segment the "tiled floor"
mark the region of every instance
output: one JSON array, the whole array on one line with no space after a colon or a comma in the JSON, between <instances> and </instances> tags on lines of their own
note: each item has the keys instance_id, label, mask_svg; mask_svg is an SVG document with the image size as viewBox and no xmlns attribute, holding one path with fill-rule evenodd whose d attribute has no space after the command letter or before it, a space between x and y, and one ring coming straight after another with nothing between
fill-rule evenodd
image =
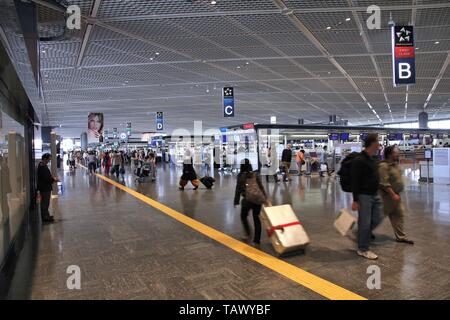
<instances>
[{"instance_id":1,"label":"tiled floor","mask_svg":"<svg viewBox=\"0 0 450 320\"><path fill-rule=\"evenodd\" d=\"M323 299L319 295L194 231L153 208L94 176L87 175L83 169L77 169L75 173L64 172L65 194L60 197L55 207L58 224L43 226L31 293L32 299L302 299ZM342 193L334 178L294 177L293 183L267 184L274 204L292 203L311 239L311 244L304 255L296 255L283 259L290 263L354 292L370 299L450 299L450 190L448 186L420 185L411 181L404 196L408 212L406 229L417 245L410 246L394 242L388 220L376 231L377 237L372 249L381 256L375 263L356 256L354 251L355 243L339 235L333 228L333 221L339 209L350 205L350 197ZM232 206L236 176L216 174L217 183L213 190L206 189L177 191L177 183L180 172L173 167L159 168L157 183L135 184L133 177L127 176L124 184L170 207L231 236L239 237L241 233L239 210ZM69 265L77 265L82 269L81 290L68 290L66 284L69 275L65 272ZM380 290L369 290L366 285L367 267L374 264L380 267L382 286ZM274 254L267 237L263 235L261 250Z\"/></svg>"}]
</instances>

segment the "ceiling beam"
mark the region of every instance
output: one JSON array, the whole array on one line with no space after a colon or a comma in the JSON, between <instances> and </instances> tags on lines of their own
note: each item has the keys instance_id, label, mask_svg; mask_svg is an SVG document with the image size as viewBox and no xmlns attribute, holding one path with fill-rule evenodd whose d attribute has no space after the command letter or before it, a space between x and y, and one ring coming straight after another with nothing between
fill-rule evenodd
<instances>
[{"instance_id":1,"label":"ceiling beam","mask_svg":"<svg viewBox=\"0 0 450 320\"><path fill-rule=\"evenodd\" d=\"M382 90L382 93L385 99L385 102L390 114L392 122L394 120L390 104L388 97L386 93L386 89L382 80L383 76L374 55L373 54L373 50L366 33L363 27L356 10L352 10L352 15L355 22L357 26L369 56L371 60L373 66L376 72L378 81ZM347 0L348 6L352 7L352 0Z\"/></svg>"},{"instance_id":2,"label":"ceiling beam","mask_svg":"<svg viewBox=\"0 0 450 320\"><path fill-rule=\"evenodd\" d=\"M274 14L280 14L284 12L280 9L271 9L267 10L252 10L230 11L218 11L190 13L164 14L132 15L128 16L123 16L103 18L98 19L97 21L108 22L138 20L155 20L159 19L182 18L210 17L231 16L251 15ZM348 7L326 7L318 6L314 8L296 8L294 9L286 8L292 11L292 13L300 14L305 13L323 13L346 12L353 10L360 12L367 12L367 6L359 6L350 8ZM429 4L399 5L382 6L381 10L386 11L409 10L443 8L447 8L450 7L450 3L433 3ZM36 2L40 0L32 0Z\"/></svg>"},{"instance_id":3,"label":"ceiling beam","mask_svg":"<svg viewBox=\"0 0 450 320\"><path fill-rule=\"evenodd\" d=\"M364 102L375 115L382 124L382 121L378 114L349 74L345 70L328 51L315 36L303 23L295 14L287 14L287 16L292 23L311 41L316 47L344 76L348 80L350 84L360 96ZM289 11L288 7L285 5L284 0L272 0L285 12Z\"/></svg>"},{"instance_id":4,"label":"ceiling beam","mask_svg":"<svg viewBox=\"0 0 450 320\"><path fill-rule=\"evenodd\" d=\"M443 78L443 76L445 73L447 69L450 64L450 53L448 53L447 57L440 71L426 100L423 107L424 111L427 108L433 95L439 84Z\"/></svg>"}]
</instances>

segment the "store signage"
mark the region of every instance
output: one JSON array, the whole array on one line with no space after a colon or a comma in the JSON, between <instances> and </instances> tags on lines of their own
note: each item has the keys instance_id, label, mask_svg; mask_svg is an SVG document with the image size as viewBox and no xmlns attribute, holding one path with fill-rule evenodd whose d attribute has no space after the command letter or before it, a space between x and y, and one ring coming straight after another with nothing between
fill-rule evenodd
<instances>
[{"instance_id":1,"label":"store signage","mask_svg":"<svg viewBox=\"0 0 450 320\"><path fill-rule=\"evenodd\" d=\"M276 116L271 116L270 119L270 123L272 124L276 124L277 120Z\"/></svg>"},{"instance_id":2,"label":"store signage","mask_svg":"<svg viewBox=\"0 0 450 320\"><path fill-rule=\"evenodd\" d=\"M221 133L222 137L222 142L225 143L227 142L227 128L220 128Z\"/></svg>"},{"instance_id":3,"label":"store signage","mask_svg":"<svg viewBox=\"0 0 450 320\"><path fill-rule=\"evenodd\" d=\"M252 129L254 129L254 123L245 123L247 124L243 124L242 128L245 130Z\"/></svg>"},{"instance_id":4,"label":"store signage","mask_svg":"<svg viewBox=\"0 0 450 320\"><path fill-rule=\"evenodd\" d=\"M156 115L156 129L157 131L161 131L164 130L164 117L163 112L157 112Z\"/></svg>"},{"instance_id":5,"label":"store signage","mask_svg":"<svg viewBox=\"0 0 450 320\"><path fill-rule=\"evenodd\" d=\"M391 28L392 42L392 55L393 77L393 83L395 87L399 85L407 85L415 83L415 56L414 37L413 26L394 26Z\"/></svg>"},{"instance_id":6,"label":"store signage","mask_svg":"<svg viewBox=\"0 0 450 320\"><path fill-rule=\"evenodd\" d=\"M108 130L104 130L104 139L106 142L109 138L109 131Z\"/></svg>"},{"instance_id":7,"label":"store signage","mask_svg":"<svg viewBox=\"0 0 450 320\"><path fill-rule=\"evenodd\" d=\"M120 138L122 141L126 141L128 136L127 133L123 132L120 134Z\"/></svg>"},{"instance_id":8,"label":"store signage","mask_svg":"<svg viewBox=\"0 0 450 320\"><path fill-rule=\"evenodd\" d=\"M127 122L126 132L127 136L131 136L131 122Z\"/></svg>"},{"instance_id":9,"label":"store signage","mask_svg":"<svg viewBox=\"0 0 450 320\"><path fill-rule=\"evenodd\" d=\"M117 139L118 137L118 128L113 128L113 139Z\"/></svg>"},{"instance_id":10,"label":"store signage","mask_svg":"<svg viewBox=\"0 0 450 320\"><path fill-rule=\"evenodd\" d=\"M234 117L235 113L235 107L234 92L234 88L232 87L224 87L223 90L223 105L224 117Z\"/></svg>"}]
</instances>

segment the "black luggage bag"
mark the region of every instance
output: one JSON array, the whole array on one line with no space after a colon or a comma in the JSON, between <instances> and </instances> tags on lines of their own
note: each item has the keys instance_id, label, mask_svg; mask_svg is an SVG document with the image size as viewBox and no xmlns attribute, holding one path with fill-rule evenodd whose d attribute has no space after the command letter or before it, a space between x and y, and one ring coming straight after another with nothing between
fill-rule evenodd
<instances>
[{"instance_id":1,"label":"black luggage bag","mask_svg":"<svg viewBox=\"0 0 450 320\"><path fill-rule=\"evenodd\" d=\"M200 179L200 180L203 185L208 189L211 189L215 181L215 179L211 177L206 176Z\"/></svg>"}]
</instances>

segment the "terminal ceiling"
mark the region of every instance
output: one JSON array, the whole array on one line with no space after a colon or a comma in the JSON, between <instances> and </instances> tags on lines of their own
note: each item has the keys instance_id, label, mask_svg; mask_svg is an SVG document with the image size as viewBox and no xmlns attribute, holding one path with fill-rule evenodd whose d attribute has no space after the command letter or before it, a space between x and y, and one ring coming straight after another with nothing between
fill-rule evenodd
<instances>
[{"instance_id":1,"label":"terminal ceiling","mask_svg":"<svg viewBox=\"0 0 450 320\"><path fill-rule=\"evenodd\" d=\"M266 123L275 115L278 123L295 124L300 117L307 123L325 122L334 114L349 120L351 124L362 125L416 120L419 112L424 109L435 119L450 118L450 1L434 0L323 0L217 0L215 5L211 1L163 0L67 0L63 3L80 5L83 15L82 30L66 31L65 36L55 41L39 42L42 96L37 93L20 30L14 27L16 18L12 13L0 22L18 72L43 124L55 126L64 137L77 137L86 129L88 112L104 112L106 129L124 128L126 122L132 122L133 132L155 131L155 112L164 111L167 132L177 128L192 129L194 120L203 120L203 128L214 128L248 122ZM392 81L390 33L388 23L391 17L398 25L411 24L415 25L416 53L416 85L394 88ZM34 0L38 7L40 36L55 33L62 14L52 5L54 1ZM235 118L223 118L221 87L225 86L235 86L236 114ZM368 6L373 4L382 7L381 30L368 30L366 23ZM4 7L11 1L1 0Z\"/></svg>"}]
</instances>

